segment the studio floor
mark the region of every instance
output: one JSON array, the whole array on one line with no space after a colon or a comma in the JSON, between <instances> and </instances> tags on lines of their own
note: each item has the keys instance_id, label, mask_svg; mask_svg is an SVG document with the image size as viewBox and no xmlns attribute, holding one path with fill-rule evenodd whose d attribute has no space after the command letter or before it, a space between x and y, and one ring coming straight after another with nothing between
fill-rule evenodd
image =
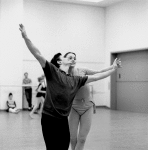
<instances>
[{"instance_id":1,"label":"studio floor","mask_svg":"<svg viewBox=\"0 0 148 150\"><path fill-rule=\"evenodd\" d=\"M120 111L116 111L105 108L97 108L97 113L93 115L93 120L91 129L86 142L84 150L148 150L148 114L140 113L136 113ZM40 122L40 118L31 119L28 111L22 111L17 114L8 113L4 111L0 111L0 150L45 150L45 146L42 135Z\"/></svg>"}]
</instances>

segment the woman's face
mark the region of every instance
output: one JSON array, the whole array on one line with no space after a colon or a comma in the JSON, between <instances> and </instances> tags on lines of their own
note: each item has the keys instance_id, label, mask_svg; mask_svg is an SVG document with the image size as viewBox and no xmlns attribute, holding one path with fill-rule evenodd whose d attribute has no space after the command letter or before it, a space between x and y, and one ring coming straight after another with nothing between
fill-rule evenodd
<instances>
[{"instance_id":1,"label":"woman's face","mask_svg":"<svg viewBox=\"0 0 148 150\"><path fill-rule=\"evenodd\" d=\"M69 53L66 57L63 57L61 58L62 62L64 65L75 66L76 62L76 57L73 53Z\"/></svg>"}]
</instances>

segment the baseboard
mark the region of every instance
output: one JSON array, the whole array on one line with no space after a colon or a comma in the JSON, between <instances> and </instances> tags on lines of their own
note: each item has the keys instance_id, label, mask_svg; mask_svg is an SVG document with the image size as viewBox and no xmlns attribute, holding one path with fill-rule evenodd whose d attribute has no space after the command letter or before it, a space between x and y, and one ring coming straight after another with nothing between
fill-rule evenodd
<instances>
[{"instance_id":1,"label":"baseboard","mask_svg":"<svg viewBox=\"0 0 148 150\"><path fill-rule=\"evenodd\" d=\"M108 106L96 106L96 108L99 108L110 109Z\"/></svg>"}]
</instances>

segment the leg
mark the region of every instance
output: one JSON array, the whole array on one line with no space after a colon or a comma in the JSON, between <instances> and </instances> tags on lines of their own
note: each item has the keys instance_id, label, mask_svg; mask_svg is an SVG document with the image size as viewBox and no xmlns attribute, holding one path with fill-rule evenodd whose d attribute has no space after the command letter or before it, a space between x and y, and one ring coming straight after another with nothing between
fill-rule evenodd
<instances>
[{"instance_id":1,"label":"leg","mask_svg":"<svg viewBox=\"0 0 148 150\"><path fill-rule=\"evenodd\" d=\"M9 112L14 113L15 112L14 108L9 108Z\"/></svg>"},{"instance_id":2,"label":"leg","mask_svg":"<svg viewBox=\"0 0 148 150\"><path fill-rule=\"evenodd\" d=\"M29 92L28 104L29 104L29 108L33 107L32 106L32 88L30 88L28 94Z\"/></svg>"},{"instance_id":3,"label":"leg","mask_svg":"<svg viewBox=\"0 0 148 150\"><path fill-rule=\"evenodd\" d=\"M44 101L44 97L41 97L41 106L39 110L39 115L41 116L43 108Z\"/></svg>"},{"instance_id":4,"label":"leg","mask_svg":"<svg viewBox=\"0 0 148 150\"><path fill-rule=\"evenodd\" d=\"M59 150L68 150L69 146L70 139L70 135L68 123L68 119L66 116L64 119L60 119L44 114L42 114L41 122L43 137L45 142L46 148L46 150L52 150L50 149Z\"/></svg>"},{"instance_id":5,"label":"leg","mask_svg":"<svg viewBox=\"0 0 148 150\"><path fill-rule=\"evenodd\" d=\"M84 149L84 145L88 134L90 130L92 120L93 112L93 106L90 108L81 116L80 121L80 127L79 131L77 144L75 150L82 150Z\"/></svg>"},{"instance_id":6,"label":"leg","mask_svg":"<svg viewBox=\"0 0 148 150\"><path fill-rule=\"evenodd\" d=\"M41 97L37 97L36 105L35 105L30 113L30 117L32 118L32 116L38 108L40 103L41 103Z\"/></svg>"},{"instance_id":7,"label":"leg","mask_svg":"<svg viewBox=\"0 0 148 150\"><path fill-rule=\"evenodd\" d=\"M25 89L26 101L27 99L29 109L31 109L32 105L32 88L28 89Z\"/></svg>"},{"instance_id":8,"label":"leg","mask_svg":"<svg viewBox=\"0 0 148 150\"><path fill-rule=\"evenodd\" d=\"M9 108L9 112L13 113L17 113L21 110L19 110L15 108Z\"/></svg>"},{"instance_id":9,"label":"leg","mask_svg":"<svg viewBox=\"0 0 148 150\"><path fill-rule=\"evenodd\" d=\"M75 150L75 147L77 143L77 136L79 121L80 117L78 113L72 108L71 107L71 111L69 117L69 124L70 132L70 136L71 150Z\"/></svg>"}]
</instances>

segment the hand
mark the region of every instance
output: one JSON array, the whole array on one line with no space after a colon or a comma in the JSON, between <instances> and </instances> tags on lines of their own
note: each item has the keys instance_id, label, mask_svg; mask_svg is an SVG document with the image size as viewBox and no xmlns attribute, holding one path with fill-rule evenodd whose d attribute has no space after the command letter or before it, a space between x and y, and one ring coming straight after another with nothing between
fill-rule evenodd
<instances>
[{"instance_id":1,"label":"hand","mask_svg":"<svg viewBox=\"0 0 148 150\"><path fill-rule=\"evenodd\" d=\"M117 63L118 68L122 68L121 61L120 59L117 59L116 63Z\"/></svg>"},{"instance_id":2,"label":"hand","mask_svg":"<svg viewBox=\"0 0 148 150\"><path fill-rule=\"evenodd\" d=\"M18 29L21 31L23 39L26 35L25 26L24 28L23 24L19 24L20 28Z\"/></svg>"},{"instance_id":3,"label":"hand","mask_svg":"<svg viewBox=\"0 0 148 150\"><path fill-rule=\"evenodd\" d=\"M121 60L117 58L116 58L113 63L113 68L115 69L123 67L121 65Z\"/></svg>"}]
</instances>

